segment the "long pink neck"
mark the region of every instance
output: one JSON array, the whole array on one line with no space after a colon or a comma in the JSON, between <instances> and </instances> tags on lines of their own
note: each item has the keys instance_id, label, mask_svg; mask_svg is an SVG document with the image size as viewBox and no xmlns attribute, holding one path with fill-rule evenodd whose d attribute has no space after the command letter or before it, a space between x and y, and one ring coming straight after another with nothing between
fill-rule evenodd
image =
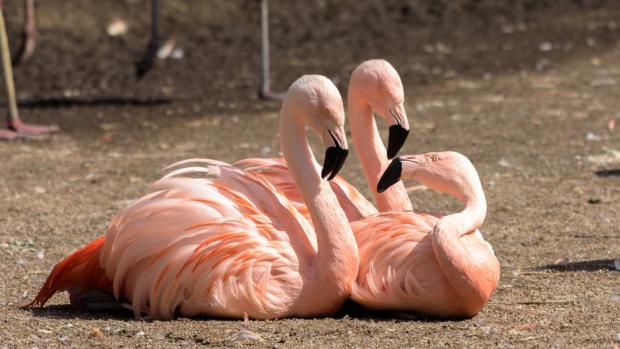
<instances>
[{"instance_id":1,"label":"long pink neck","mask_svg":"<svg viewBox=\"0 0 620 349\"><path fill-rule=\"evenodd\" d=\"M348 98L349 121L353 140L359 158L365 173L370 190L374 194L377 205L380 212L413 210L413 209L404 186L403 182L398 182L382 193L378 193L376 188L379 180L388 163L385 147L379 134L376 123L369 105L365 103L353 93L350 92Z\"/></svg>"},{"instance_id":2,"label":"long pink neck","mask_svg":"<svg viewBox=\"0 0 620 349\"><path fill-rule=\"evenodd\" d=\"M467 205L462 212L446 216L440 219L431 236L435 255L444 275L454 289L461 297L465 315L472 316L479 312L490 297L498 284L500 269L499 264L491 249L478 248L474 249L468 248L469 244L460 239L464 236L475 232L483 223L486 213L486 202L482 188L479 182L465 188L469 192L456 196Z\"/></svg>"},{"instance_id":3,"label":"long pink neck","mask_svg":"<svg viewBox=\"0 0 620 349\"><path fill-rule=\"evenodd\" d=\"M304 276L304 288L309 291L308 297L317 301L314 305L305 298L308 307L314 307L329 303L331 299L345 299L349 295L351 286L357 275L359 260L357 244L345 214L340 206L328 182L322 179L315 165L316 162L307 141L304 124L289 111L285 100L282 109L282 114L280 123L282 152L303 197L312 219L316 232L318 249L315 262L307 271L305 266L301 266Z\"/></svg>"}]
</instances>

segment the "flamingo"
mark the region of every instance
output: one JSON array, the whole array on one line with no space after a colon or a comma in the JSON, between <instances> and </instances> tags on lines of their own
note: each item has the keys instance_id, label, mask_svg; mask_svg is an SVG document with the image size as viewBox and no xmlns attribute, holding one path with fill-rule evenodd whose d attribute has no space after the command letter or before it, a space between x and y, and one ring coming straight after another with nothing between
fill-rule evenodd
<instances>
[{"instance_id":1,"label":"flamingo","mask_svg":"<svg viewBox=\"0 0 620 349\"><path fill-rule=\"evenodd\" d=\"M261 0L261 43L262 47L261 62L261 86L259 92L259 97L265 99L282 100L282 95L271 90L270 76L269 35L268 12L268 0ZM35 19L35 0L24 0L24 25L22 33L22 42L13 60L13 64L17 65L29 58L35 50L37 33ZM138 79L142 78L153 66L155 57L160 47L160 43L158 29L158 0L151 0L151 24L150 37L145 52L141 58L136 64L136 75Z\"/></svg>"},{"instance_id":2,"label":"flamingo","mask_svg":"<svg viewBox=\"0 0 620 349\"><path fill-rule=\"evenodd\" d=\"M401 177L415 179L433 190L447 193L463 202L466 207L461 212L444 216L409 212L392 212L384 213L351 223L360 252L360 269L352 290L352 300L372 309L417 311L441 317L471 317L479 312L490 298L498 283L501 268L490 244L485 241L478 229L485 218L487 206L483 190L477 173L473 165L464 155L454 152L437 152L418 155L402 156L392 161L379 181L377 191L381 192L399 181Z\"/></svg>"},{"instance_id":3,"label":"flamingo","mask_svg":"<svg viewBox=\"0 0 620 349\"><path fill-rule=\"evenodd\" d=\"M361 63L352 73L348 90L348 109L352 136L370 188L374 195L380 212L412 210L412 206L402 181L397 183L381 194L375 190L380 177L388 163L388 158L393 158L403 145L409 133L409 125L404 105L404 90L398 73L390 63L382 59L373 59ZM303 214L308 215L294 179L289 172L285 161L281 158L267 159L251 158L239 161L235 165L255 173L259 173L272 183L290 199ZM377 209L353 186L339 176L330 183L350 222L377 213ZM373 115L373 110L389 124L389 138L387 151L381 139Z\"/></svg>"},{"instance_id":4,"label":"flamingo","mask_svg":"<svg viewBox=\"0 0 620 349\"><path fill-rule=\"evenodd\" d=\"M58 131L58 126L30 125L21 121L18 110L10 54L3 16L0 20L0 47L7 94L7 101L9 109L5 129L0 129L0 140L12 140L18 138L31 138ZM268 0L261 0L261 32L262 36L261 77L261 85L258 96L264 99L281 100L282 95L271 90L270 83L270 71L268 21ZM34 0L25 0L25 21L23 33L23 41L13 63L18 64L26 60L34 52L36 41L35 8ZM157 29L157 0L151 0L151 34L147 48L142 58L136 65L136 73L139 79L152 67L155 56L159 47L159 37ZM0 17L2 14L3 0L0 0Z\"/></svg>"},{"instance_id":5,"label":"flamingo","mask_svg":"<svg viewBox=\"0 0 620 349\"><path fill-rule=\"evenodd\" d=\"M35 50L37 33L35 19L35 0L24 0L24 24L22 34L22 41L13 60L13 64L17 65L23 62L29 58Z\"/></svg>"},{"instance_id":6,"label":"flamingo","mask_svg":"<svg viewBox=\"0 0 620 349\"><path fill-rule=\"evenodd\" d=\"M137 318L144 315L153 319L170 319L176 316L211 316L240 318L245 315L259 319L299 316L320 316L334 313L349 296L359 262L357 247L352 231L326 179L333 178L342 166L348 154L344 125L344 109L337 87L325 77L307 74L294 82L287 92L280 111L281 144L284 155L309 210L314 229L284 196L260 177L219 161L190 159L173 165L174 170L155 183L155 190L119 212L111 222L108 233L70 255L55 266L37 296L28 306L43 306L52 295L61 290L69 290L72 303L79 303L90 290L97 290L114 295L115 300L128 303ZM320 173L305 135L306 125L321 137L326 148L325 164ZM209 173L213 178L189 178L190 174ZM198 161L205 166L184 166Z\"/></svg>"},{"instance_id":7,"label":"flamingo","mask_svg":"<svg viewBox=\"0 0 620 349\"><path fill-rule=\"evenodd\" d=\"M8 111L6 125L6 129L0 129L0 140L10 140L18 138L27 138L36 137L48 133L58 131L58 127L54 125L50 126L34 125L27 124L21 121L18 110L10 54L3 13L3 0L0 0L0 50L7 97Z\"/></svg>"}]
</instances>

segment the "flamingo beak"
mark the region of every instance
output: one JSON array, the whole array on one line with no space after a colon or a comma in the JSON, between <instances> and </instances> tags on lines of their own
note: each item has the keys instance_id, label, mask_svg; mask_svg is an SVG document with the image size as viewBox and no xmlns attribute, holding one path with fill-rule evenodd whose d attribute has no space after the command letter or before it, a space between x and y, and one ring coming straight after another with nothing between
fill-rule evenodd
<instances>
[{"instance_id":1,"label":"flamingo beak","mask_svg":"<svg viewBox=\"0 0 620 349\"><path fill-rule=\"evenodd\" d=\"M377 192L382 193L390 187L400 181L402 173L402 163L399 157L397 157L391 162L385 170L379 181L377 185Z\"/></svg>"},{"instance_id":2,"label":"flamingo beak","mask_svg":"<svg viewBox=\"0 0 620 349\"><path fill-rule=\"evenodd\" d=\"M388 109L393 119L394 120L390 120L390 124L394 122L389 128L389 133L387 153L388 159L391 159L395 157L401 149L405 142L409 134L409 126L406 114L404 114L404 107L396 107L396 108ZM402 104L398 105L402 106Z\"/></svg>"},{"instance_id":3,"label":"flamingo beak","mask_svg":"<svg viewBox=\"0 0 620 349\"><path fill-rule=\"evenodd\" d=\"M330 147L326 149L325 158L321 176L323 179L332 180L336 176L343 166L348 156L348 149L342 147L338 140L330 130L328 135L330 135L335 145Z\"/></svg>"},{"instance_id":4,"label":"flamingo beak","mask_svg":"<svg viewBox=\"0 0 620 349\"><path fill-rule=\"evenodd\" d=\"M404 128L399 125L394 125L389 127L389 133L387 153L388 159L394 158L398 153L404 144L409 134L409 130Z\"/></svg>"}]
</instances>

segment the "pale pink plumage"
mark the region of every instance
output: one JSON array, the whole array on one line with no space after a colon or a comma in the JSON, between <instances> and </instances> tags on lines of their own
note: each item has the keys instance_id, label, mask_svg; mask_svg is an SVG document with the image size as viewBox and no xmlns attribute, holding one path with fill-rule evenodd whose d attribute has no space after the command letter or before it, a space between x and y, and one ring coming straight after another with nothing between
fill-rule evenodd
<instances>
[{"instance_id":1,"label":"pale pink plumage","mask_svg":"<svg viewBox=\"0 0 620 349\"><path fill-rule=\"evenodd\" d=\"M377 193L375 189L379 179L388 162L385 147L381 139L372 112L377 112L391 126L398 124L408 130L409 126L404 106L404 90L398 73L387 61L380 59L364 61L352 73L348 91L349 119L353 139L369 185L381 212L411 210L412 206L402 183L396 184L383 193ZM308 217L305 204L283 158L264 159L259 157L237 161L234 165L261 175L287 196L295 205L300 212ZM354 221L377 213L377 209L354 187L338 175L330 184L349 221Z\"/></svg>"},{"instance_id":2,"label":"pale pink plumage","mask_svg":"<svg viewBox=\"0 0 620 349\"><path fill-rule=\"evenodd\" d=\"M463 212L441 217L423 213L403 212L384 213L351 223L358 244L360 256L360 266L357 279L352 290L352 299L368 308L418 311L438 316L473 316L481 310L497 286L500 271L499 264L491 246L485 241L478 229L486 215L486 202L476 170L465 156L451 152L398 157L393 164L402 163L402 178L413 178L432 189L451 194L466 204ZM383 180L398 171L398 166L389 165ZM398 177L393 177L389 184L396 183Z\"/></svg>"},{"instance_id":3,"label":"pale pink plumage","mask_svg":"<svg viewBox=\"0 0 620 349\"><path fill-rule=\"evenodd\" d=\"M294 179L289 170L284 158L248 158L234 163L234 165L261 176L272 184L290 200L295 206L299 212L309 219L309 212ZM359 191L340 176L336 176L330 183L331 187L337 198L349 221L353 221L377 213L376 209Z\"/></svg>"},{"instance_id":4,"label":"pale pink plumage","mask_svg":"<svg viewBox=\"0 0 620 349\"><path fill-rule=\"evenodd\" d=\"M296 81L289 90L281 110L282 148L314 222L310 224L286 197L261 177L215 160L191 159L172 165L176 169L154 184L155 191L120 211L112 221L106 236L98 239L58 263L30 306L43 305L55 292L69 289L72 301L79 299L84 292L95 289L110 293L119 301L128 302L136 315L159 319L197 315L235 317L273 318L291 316L319 316L335 312L349 295L351 285L357 273L358 255L354 237L330 187L320 176L304 135L305 123L322 136L329 130L336 138L323 139L326 146L334 146L346 153L346 139L344 135L344 112L338 90L328 79L318 76L304 76Z\"/></svg>"}]
</instances>

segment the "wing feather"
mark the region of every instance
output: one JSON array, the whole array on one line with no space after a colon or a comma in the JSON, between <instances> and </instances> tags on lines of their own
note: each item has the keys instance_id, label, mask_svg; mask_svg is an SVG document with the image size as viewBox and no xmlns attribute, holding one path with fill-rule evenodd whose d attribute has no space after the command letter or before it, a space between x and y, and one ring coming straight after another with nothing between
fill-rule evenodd
<instances>
[{"instance_id":1,"label":"wing feather","mask_svg":"<svg viewBox=\"0 0 620 349\"><path fill-rule=\"evenodd\" d=\"M136 316L147 315L152 318L168 319L180 313L186 316L205 314L225 316L237 316L246 312L255 318L288 310L302 286L299 272L300 258L316 252L306 230L312 229L292 203L271 184L260 177L223 163L200 158L198 162L207 166L177 167L197 162L193 159L173 164L172 171L154 184L155 191L125 208L112 220L100 258L101 265L112 282L116 298L130 301ZM208 177L202 178L186 177L195 174Z\"/></svg>"},{"instance_id":2,"label":"wing feather","mask_svg":"<svg viewBox=\"0 0 620 349\"><path fill-rule=\"evenodd\" d=\"M273 158L269 159L255 158L249 158L234 163L234 165L244 170L260 176L269 182L285 195L306 218L309 219L309 213L293 177L290 172L284 158ZM376 209L359 191L340 176L336 176L330 183L331 187L335 194L349 221L354 221L377 213Z\"/></svg>"}]
</instances>

